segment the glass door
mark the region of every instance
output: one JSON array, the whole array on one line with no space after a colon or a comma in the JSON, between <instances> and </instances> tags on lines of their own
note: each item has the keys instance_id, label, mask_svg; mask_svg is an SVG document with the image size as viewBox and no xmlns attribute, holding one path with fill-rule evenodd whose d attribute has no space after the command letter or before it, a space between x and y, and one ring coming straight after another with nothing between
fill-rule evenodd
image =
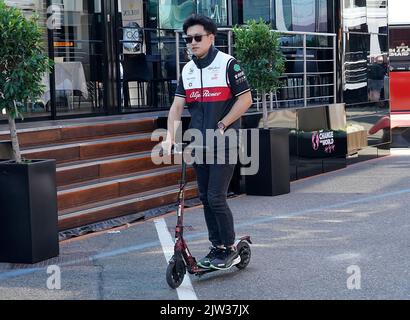
<instances>
[{"instance_id":1,"label":"glass door","mask_svg":"<svg viewBox=\"0 0 410 320\"><path fill-rule=\"evenodd\" d=\"M146 52L144 28L144 5L142 0L118 0L117 14L118 60L120 73L118 87L122 111L129 112L138 109L146 108L148 104L147 101L148 85L152 78L151 74L152 70L148 68L148 64L146 60Z\"/></svg>"},{"instance_id":2,"label":"glass door","mask_svg":"<svg viewBox=\"0 0 410 320\"><path fill-rule=\"evenodd\" d=\"M170 108L176 87L176 50L174 29L186 14L196 12L192 0L187 7L188 1L183 1L184 5L172 5L174 1L128 0L118 0L117 17L118 57L120 74L119 89L118 88L122 112L131 112L152 111ZM170 15L167 10L171 8L174 14L183 7L185 8L179 20L171 19L174 15ZM169 14L164 16L165 12Z\"/></svg>"},{"instance_id":3,"label":"glass door","mask_svg":"<svg viewBox=\"0 0 410 320\"><path fill-rule=\"evenodd\" d=\"M54 100L54 104L46 102L46 109L54 108L53 113L56 117L66 116L74 116L84 114L104 113L104 80L103 56L104 48L103 5L102 0L51 0L49 10L52 14L52 42L53 50L52 55L55 62L55 71L52 77L55 98L47 101Z\"/></svg>"}]
</instances>

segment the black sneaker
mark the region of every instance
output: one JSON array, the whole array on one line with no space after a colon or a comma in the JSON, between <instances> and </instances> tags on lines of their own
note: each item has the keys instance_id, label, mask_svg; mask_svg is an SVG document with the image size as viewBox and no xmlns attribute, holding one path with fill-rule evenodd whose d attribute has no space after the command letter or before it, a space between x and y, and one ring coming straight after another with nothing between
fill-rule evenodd
<instances>
[{"instance_id":1,"label":"black sneaker","mask_svg":"<svg viewBox=\"0 0 410 320\"><path fill-rule=\"evenodd\" d=\"M216 258L212 260L210 264L210 268L218 270L227 270L241 262L241 259L237 250L233 248L226 248L228 249L220 250L218 253Z\"/></svg>"},{"instance_id":2,"label":"black sneaker","mask_svg":"<svg viewBox=\"0 0 410 320\"><path fill-rule=\"evenodd\" d=\"M197 265L201 268L206 269L210 269L211 261L215 259L220 251L224 250L219 248L214 247L210 247L210 251L208 255L205 257L198 261Z\"/></svg>"}]
</instances>

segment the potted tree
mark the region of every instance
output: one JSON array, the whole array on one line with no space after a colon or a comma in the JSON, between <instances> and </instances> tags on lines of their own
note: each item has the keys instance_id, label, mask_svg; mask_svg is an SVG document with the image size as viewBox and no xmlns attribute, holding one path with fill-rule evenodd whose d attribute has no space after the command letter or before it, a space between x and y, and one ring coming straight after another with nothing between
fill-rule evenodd
<instances>
[{"instance_id":1,"label":"potted tree","mask_svg":"<svg viewBox=\"0 0 410 320\"><path fill-rule=\"evenodd\" d=\"M247 75L248 80L252 88L260 92L262 97L263 119L263 125L266 130L268 127L268 114L266 94L276 91L281 86L280 77L284 71L284 64L285 60L280 48L280 34L271 30L271 25L265 23L262 19L258 21L254 20L248 21L246 26L242 27L235 27L233 31L235 38L235 43L234 45L236 58L240 61Z\"/></svg>"},{"instance_id":2,"label":"potted tree","mask_svg":"<svg viewBox=\"0 0 410 320\"><path fill-rule=\"evenodd\" d=\"M21 117L24 104L32 101L42 93L45 88L41 85L42 77L52 69L52 62L44 52L43 41L43 33L37 23L38 17L26 18L20 10L15 8L6 6L4 1L0 1L0 111L7 114L11 138L13 159L0 163L0 262L21 263L35 263L59 255L57 220L56 160L28 160L22 159L17 133L15 119Z\"/></svg>"},{"instance_id":3,"label":"potted tree","mask_svg":"<svg viewBox=\"0 0 410 320\"><path fill-rule=\"evenodd\" d=\"M271 196L290 192L289 175L289 133L288 129L278 128L270 128L268 122L267 93L275 92L281 85L280 77L284 71L285 60L280 47L280 34L271 30L271 25L267 24L261 19L260 21L252 20L248 21L246 26L240 27L235 27L233 31L235 39L234 43L235 55L240 62L244 69L251 87L261 93L262 97L263 118L262 116L263 126L259 131L259 141L251 141L249 131L248 132L248 143L259 143L259 170L256 175L246 176L246 193L252 195L260 195Z\"/></svg>"}]
</instances>

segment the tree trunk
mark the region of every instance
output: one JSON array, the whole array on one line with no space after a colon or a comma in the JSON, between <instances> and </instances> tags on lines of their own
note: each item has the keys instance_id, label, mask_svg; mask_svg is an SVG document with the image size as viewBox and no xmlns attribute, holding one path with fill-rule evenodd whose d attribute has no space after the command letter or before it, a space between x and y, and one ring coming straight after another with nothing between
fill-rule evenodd
<instances>
[{"instance_id":1,"label":"tree trunk","mask_svg":"<svg viewBox=\"0 0 410 320\"><path fill-rule=\"evenodd\" d=\"M21 163L22 162L20 148L18 139L16 125L15 120L11 115L9 111L8 113L8 121L10 130L10 134L12 143L13 153L14 159L17 163Z\"/></svg>"},{"instance_id":2,"label":"tree trunk","mask_svg":"<svg viewBox=\"0 0 410 320\"><path fill-rule=\"evenodd\" d=\"M263 89L262 94L262 101L263 117L263 121L264 129L268 129L268 113L267 106L266 93Z\"/></svg>"}]
</instances>

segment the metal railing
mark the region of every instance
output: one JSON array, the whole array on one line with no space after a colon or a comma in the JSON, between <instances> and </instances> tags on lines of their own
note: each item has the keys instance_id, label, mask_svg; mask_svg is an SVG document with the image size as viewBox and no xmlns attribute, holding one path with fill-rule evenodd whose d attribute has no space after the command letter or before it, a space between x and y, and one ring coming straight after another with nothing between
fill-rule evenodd
<instances>
[{"instance_id":1,"label":"metal railing","mask_svg":"<svg viewBox=\"0 0 410 320\"><path fill-rule=\"evenodd\" d=\"M276 92L267 93L270 98L270 108L274 110L274 103L277 108L284 108L336 103L337 99L337 56L336 47L337 41L336 34L330 33L301 32L293 31L280 31L272 30L272 32L278 32L281 36L281 48L286 58L286 71L282 76L283 86ZM176 39L176 73L179 81L182 67L188 61L181 61L181 50L187 51L187 48L181 40L182 29L175 31ZM233 39L233 32L232 28L219 28L217 33L226 33L226 45L216 46L223 51L232 55L234 46ZM256 91L256 107L259 111L259 95Z\"/></svg>"}]
</instances>

